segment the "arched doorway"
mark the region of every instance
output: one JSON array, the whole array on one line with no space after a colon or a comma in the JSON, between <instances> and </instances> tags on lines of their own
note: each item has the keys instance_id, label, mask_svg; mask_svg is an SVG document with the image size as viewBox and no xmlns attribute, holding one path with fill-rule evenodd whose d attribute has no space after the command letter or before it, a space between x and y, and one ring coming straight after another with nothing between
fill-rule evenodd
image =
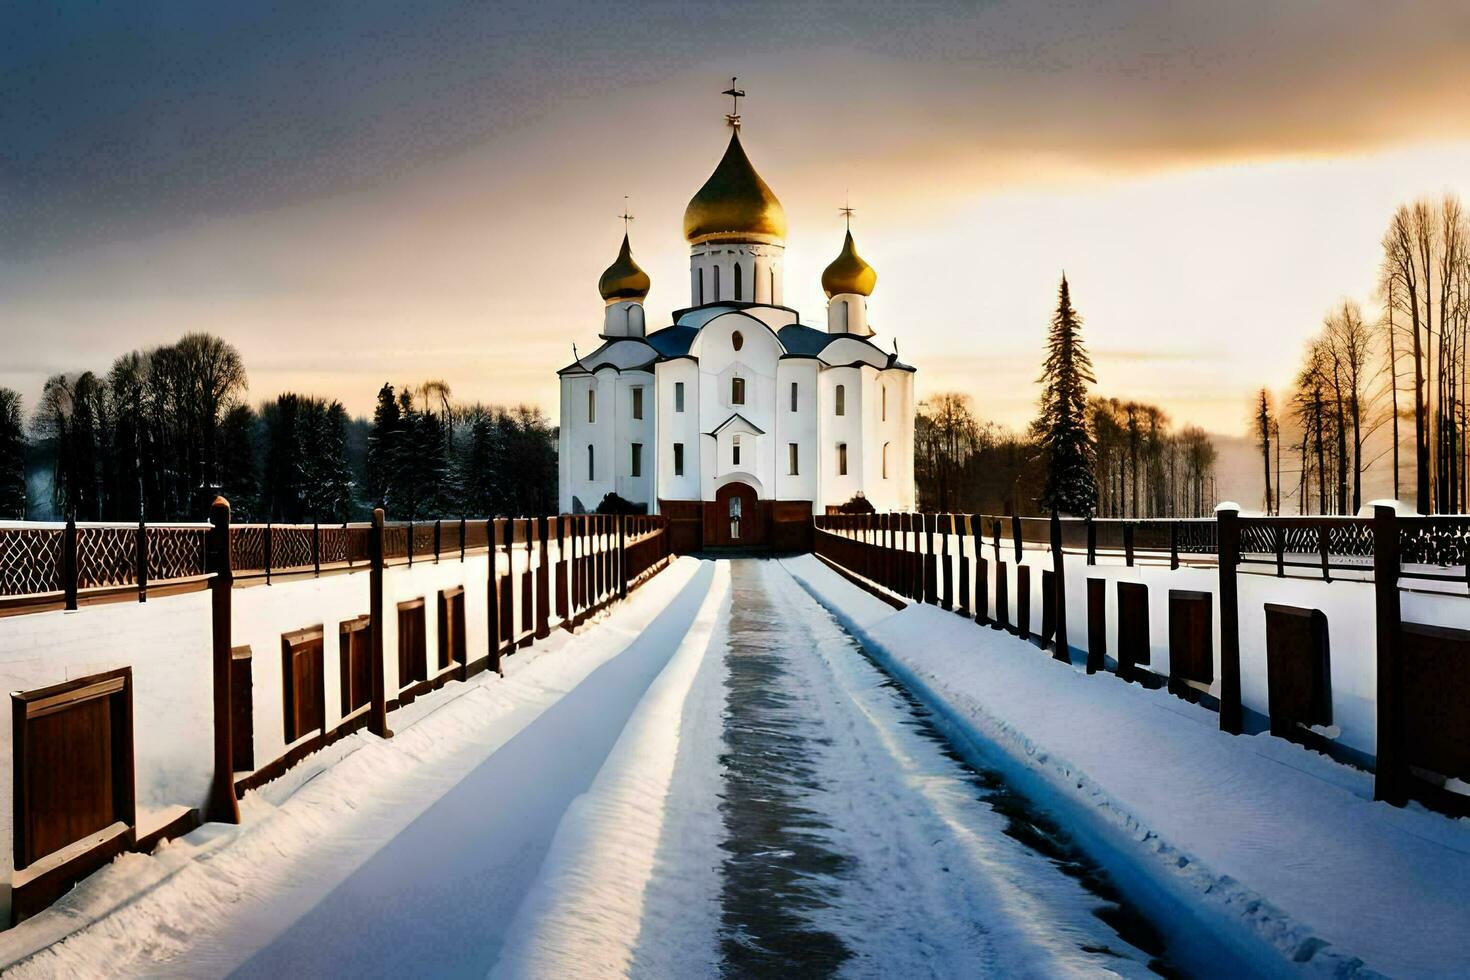
<instances>
[{"instance_id":1,"label":"arched doorway","mask_svg":"<svg viewBox=\"0 0 1470 980\"><path fill-rule=\"evenodd\" d=\"M742 547L766 544L764 515L755 489L746 483L731 482L718 489L714 503L707 513L706 528L706 539L711 545Z\"/></svg>"}]
</instances>

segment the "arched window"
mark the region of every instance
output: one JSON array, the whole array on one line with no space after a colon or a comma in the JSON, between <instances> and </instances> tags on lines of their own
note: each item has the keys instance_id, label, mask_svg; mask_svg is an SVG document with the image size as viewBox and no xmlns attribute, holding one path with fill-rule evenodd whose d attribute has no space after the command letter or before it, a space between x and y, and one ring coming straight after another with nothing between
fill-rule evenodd
<instances>
[{"instance_id":1,"label":"arched window","mask_svg":"<svg viewBox=\"0 0 1470 980\"><path fill-rule=\"evenodd\" d=\"M746 392L745 379L738 377L731 378L731 403L734 405L744 405Z\"/></svg>"},{"instance_id":2,"label":"arched window","mask_svg":"<svg viewBox=\"0 0 1470 980\"><path fill-rule=\"evenodd\" d=\"M590 425L596 422L596 393L595 389L589 389L587 393L587 420Z\"/></svg>"},{"instance_id":3,"label":"arched window","mask_svg":"<svg viewBox=\"0 0 1470 980\"><path fill-rule=\"evenodd\" d=\"M737 262L734 267L734 299L737 301L743 301L742 280L742 266Z\"/></svg>"},{"instance_id":4,"label":"arched window","mask_svg":"<svg viewBox=\"0 0 1470 980\"><path fill-rule=\"evenodd\" d=\"M732 437L732 465L738 467L741 461L741 447L739 434Z\"/></svg>"},{"instance_id":5,"label":"arched window","mask_svg":"<svg viewBox=\"0 0 1470 980\"><path fill-rule=\"evenodd\" d=\"M887 391L886 385L881 387L881 411L880 420L886 421L887 413Z\"/></svg>"},{"instance_id":6,"label":"arched window","mask_svg":"<svg viewBox=\"0 0 1470 980\"><path fill-rule=\"evenodd\" d=\"M846 476L848 472L847 445L845 442L837 444L838 468L838 475L842 476Z\"/></svg>"},{"instance_id":7,"label":"arched window","mask_svg":"<svg viewBox=\"0 0 1470 980\"><path fill-rule=\"evenodd\" d=\"M587 478L591 480L595 479L595 453L594 446L590 444L587 447Z\"/></svg>"},{"instance_id":8,"label":"arched window","mask_svg":"<svg viewBox=\"0 0 1470 980\"><path fill-rule=\"evenodd\" d=\"M742 350L743 344L743 334L738 330L733 332L731 340L733 348L736 351Z\"/></svg>"},{"instance_id":9,"label":"arched window","mask_svg":"<svg viewBox=\"0 0 1470 980\"><path fill-rule=\"evenodd\" d=\"M777 301L776 286L776 275L774 267L770 271L770 289L769 302L774 305Z\"/></svg>"},{"instance_id":10,"label":"arched window","mask_svg":"<svg viewBox=\"0 0 1470 980\"><path fill-rule=\"evenodd\" d=\"M697 270L697 301L696 305L703 305L705 293L704 284L704 270L701 268Z\"/></svg>"},{"instance_id":11,"label":"arched window","mask_svg":"<svg viewBox=\"0 0 1470 980\"><path fill-rule=\"evenodd\" d=\"M881 475L884 480L889 479L889 453L890 443L886 442L882 445L881 468Z\"/></svg>"},{"instance_id":12,"label":"arched window","mask_svg":"<svg viewBox=\"0 0 1470 980\"><path fill-rule=\"evenodd\" d=\"M845 385L839 383L835 389L835 415L840 416L845 416Z\"/></svg>"},{"instance_id":13,"label":"arched window","mask_svg":"<svg viewBox=\"0 0 1470 980\"><path fill-rule=\"evenodd\" d=\"M716 265L713 269L713 301L718 302L720 298L720 268Z\"/></svg>"}]
</instances>

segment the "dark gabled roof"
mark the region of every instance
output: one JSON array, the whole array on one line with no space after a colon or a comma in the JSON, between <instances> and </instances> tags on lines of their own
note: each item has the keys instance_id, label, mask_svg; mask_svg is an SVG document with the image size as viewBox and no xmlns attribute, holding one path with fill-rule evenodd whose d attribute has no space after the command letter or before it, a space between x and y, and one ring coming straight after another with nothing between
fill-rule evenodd
<instances>
[{"instance_id":1,"label":"dark gabled roof","mask_svg":"<svg viewBox=\"0 0 1470 980\"><path fill-rule=\"evenodd\" d=\"M777 333L778 338L788 354L799 356L817 356L833 340L838 336L816 328L797 323L782 327Z\"/></svg>"},{"instance_id":2,"label":"dark gabled roof","mask_svg":"<svg viewBox=\"0 0 1470 980\"><path fill-rule=\"evenodd\" d=\"M674 325L656 331L645 338L646 342L656 350L661 357L667 358L687 356L693 341L699 332L699 328L688 326Z\"/></svg>"},{"instance_id":3,"label":"dark gabled roof","mask_svg":"<svg viewBox=\"0 0 1470 980\"><path fill-rule=\"evenodd\" d=\"M737 420L743 422L757 434L764 435L764 430L752 423L738 412L731 414L728 418L712 429L709 435L715 435L724 428Z\"/></svg>"}]
</instances>

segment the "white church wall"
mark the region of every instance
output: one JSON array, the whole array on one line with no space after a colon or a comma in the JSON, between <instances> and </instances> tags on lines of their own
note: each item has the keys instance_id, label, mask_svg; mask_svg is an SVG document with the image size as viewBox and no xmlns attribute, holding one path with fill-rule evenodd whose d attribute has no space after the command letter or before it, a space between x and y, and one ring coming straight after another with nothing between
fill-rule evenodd
<instances>
[{"instance_id":1,"label":"white church wall","mask_svg":"<svg viewBox=\"0 0 1470 980\"><path fill-rule=\"evenodd\" d=\"M656 367L657 429L657 499L691 500L700 499L700 483L702 470L700 416L700 371L697 363L687 358L659 363ZM675 473L674 446L677 442L684 444L684 469L682 475ZM676 411L676 387L680 383L684 389L684 411Z\"/></svg>"},{"instance_id":2,"label":"white church wall","mask_svg":"<svg viewBox=\"0 0 1470 980\"><path fill-rule=\"evenodd\" d=\"M821 460L821 505L823 509L846 502L864 486L863 408L864 404L862 370L854 367L832 367L820 373L821 409L821 443L818 450ZM847 473L841 473L839 448L842 444L847 446ZM837 389L840 385L844 390L842 415L837 415Z\"/></svg>"},{"instance_id":3,"label":"white church wall","mask_svg":"<svg viewBox=\"0 0 1470 980\"><path fill-rule=\"evenodd\" d=\"M613 382L615 416L613 420L614 444L609 447L609 458L616 492L625 499L637 503L652 504L655 467L655 379L653 374L641 371L631 371L615 375ZM639 476L633 474L632 447L635 443L642 446ZM642 419L634 417L635 388L642 391Z\"/></svg>"},{"instance_id":4,"label":"white church wall","mask_svg":"<svg viewBox=\"0 0 1470 980\"><path fill-rule=\"evenodd\" d=\"M774 465L775 471L774 498L784 500L817 500L820 465L817 442L819 411L818 361L812 359L782 359L777 365L776 406L774 417ZM798 445L798 473L790 474L789 446L792 442ZM794 411L791 400L791 384L797 385L797 403Z\"/></svg>"}]
</instances>

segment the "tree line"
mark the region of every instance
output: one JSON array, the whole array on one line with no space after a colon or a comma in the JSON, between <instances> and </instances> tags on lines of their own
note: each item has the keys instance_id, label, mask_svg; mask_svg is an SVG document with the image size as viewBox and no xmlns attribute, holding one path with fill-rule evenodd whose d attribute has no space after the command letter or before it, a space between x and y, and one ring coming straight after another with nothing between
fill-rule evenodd
<instances>
[{"instance_id":1,"label":"tree line","mask_svg":"<svg viewBox=\"0 0 1470 980\"><path fill-rule=\"evenodd\" d=\"M1023 435L977 418L968 395L951 392L937 394L919 403L915 421L915 477L919 508L924 511L1038 515L1056 511L1067 515L1130 518L1205 516L1215 503L1214 474L1217 453L1206 433L1194 425L1172 432L1167 414L1154 405L1089 395L1089 385L1095 384L1092 365L1081 336L1082 320L1072 305L1069 284L1063 275L1049 329L1037 418Z\"/></svg>"},{"instance_id":2,"label":"tree line","mask_svg":"<svg viewBox=\"0 0 1470 980\"><path fill-rule=\"evenodd\" d=\"M1364 475L1381 462L1391 467L1393 497L1404 500L1410 492L1419 513L1461 513L1470 501L1470 468L1467 464L1467 339L1470 335L1470 219L1458 197L1448 193L1438 200L1422 199L1397 207L1382 237L1376 315L1365 314L1360 303L1347 298L1328 311L1318 332L1308 340L1291 390L1278 397L1263 387L1251 398L1250 427L1261 456L1265 489L1263 504L1268 512L1355 514L1364 504ZM1282 473L1282 451L1296 468ZM1412 436L1412 450L1404 452L1405 438Z\"/></svg>"},{"instance_id":3,"label":"tree line","mask_svg":"<svg viewBox=\"0 0 1470 980\"><path fill-rule=\"evenodd\" d=\"M332 522L366 518L375 506L384 506L393 519L545 513L555 506L556 466L555 429L538 409L455 404L443 381L382 389L373 421L352 418L339 401L286 392L253 408L247 401L247 375L238 351L225 341L203 333L187 335L174 344L122 355L104 375L89 371L51 376L27 427L19 395L0 388L0 518L71 516L79 520L137 521L199 520L216 494L225 495L239 521ZM27 494L27 473L45 492Z\"/></svg>"}]
</instances>

